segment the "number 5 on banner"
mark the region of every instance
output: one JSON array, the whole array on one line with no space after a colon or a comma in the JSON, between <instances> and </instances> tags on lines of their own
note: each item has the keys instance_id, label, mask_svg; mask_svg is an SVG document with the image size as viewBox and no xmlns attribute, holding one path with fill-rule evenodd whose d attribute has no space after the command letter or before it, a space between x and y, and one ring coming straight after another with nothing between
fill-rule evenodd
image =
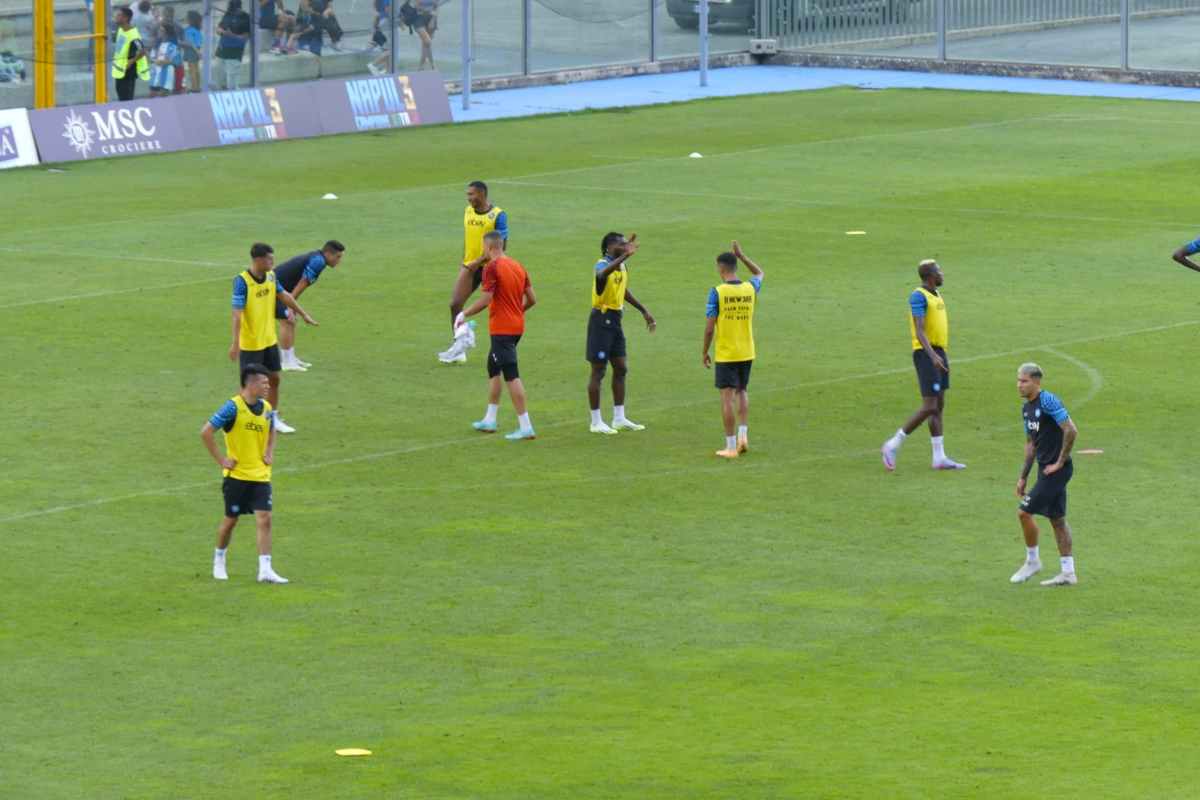
<instances>
[{"instance_id":1,"label":"number 5 on banner","mask_svg":"<svg viewBox=\"0 0 1200 800\"><path fill-rule=\"evenodd\" d=\"M397 76L397 79L402 88L406 110L411 111L416 110L417 106L414 95L411 88L409 76Z\"/></svg>"}]
</instances>

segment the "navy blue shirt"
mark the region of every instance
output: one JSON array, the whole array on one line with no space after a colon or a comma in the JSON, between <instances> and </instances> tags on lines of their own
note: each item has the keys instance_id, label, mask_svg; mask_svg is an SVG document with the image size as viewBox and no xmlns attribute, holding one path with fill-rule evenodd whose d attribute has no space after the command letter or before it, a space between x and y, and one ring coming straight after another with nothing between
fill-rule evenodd
<instances>
[{"instance_id":1,"label":"navy blue shirt","mask_svg":"<svg viewBox=\"0 0 1200 800\"><path fill-rule=\"evenodd\" d=\"M306 278L310 285L315 283L322 272L327 266L325 259L321 251L313 251L293 257L274 269L279 287L290 293L294 292L296 286L302 277Z\"/></svg>"},{"instance_id":2,"label":"navy blue shirt","mask_svg":"<svg viewBox=\"0 0 1200 800\"><path fill-rule=\"evenodd\" d=\"M1061 424L1069 420L1069 415L1061 400L1051 392L1042 390L1036 399L1023 403L1022 414L1027 437L1035 446L1037 462L1041 468L1056 462L1061 452L1063 443L1063 433Z\"/></svg>"}]
</instances>

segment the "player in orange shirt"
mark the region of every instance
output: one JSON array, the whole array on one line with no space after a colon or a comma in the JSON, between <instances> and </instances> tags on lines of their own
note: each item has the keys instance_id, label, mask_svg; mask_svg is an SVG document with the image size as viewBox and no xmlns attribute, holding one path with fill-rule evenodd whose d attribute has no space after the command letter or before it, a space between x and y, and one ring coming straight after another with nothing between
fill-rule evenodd
<instances>
[{"instance_id":1,"label":"player in orange shirt","mask_svg":"<svg viewBox=\"0 0 1200 800\"><path fill-rule=\"evenodd\" d=\"M493 231L483 237L484 253L487 260L484 267L481 296L457 316L456 326L486 307L489 311L489 328L491 347L488 355L489 397L485 418L472 424L480 432L491 433L497 431L497 416L501 391L501 374L508 386L511 399L518 416L519 428L504 438L513 441L535 439L535 433L527 412L525 391L519 375L517 355L517 346L525 330L525 313L536 304L536 298L527 272L521 264L504 253L504 239L500 233Z\"/></svg>"}]
</instances>

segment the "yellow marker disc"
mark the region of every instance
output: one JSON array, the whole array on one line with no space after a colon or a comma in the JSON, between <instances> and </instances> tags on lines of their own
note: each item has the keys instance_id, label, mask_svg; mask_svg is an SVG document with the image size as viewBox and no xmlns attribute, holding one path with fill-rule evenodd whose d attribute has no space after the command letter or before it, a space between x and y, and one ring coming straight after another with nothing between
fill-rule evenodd
<instances>
[{"instance_id":1,"label":"yellow marker disc","mask_svg":"<svg viewBox=\"0 0 1200 800\"><path fill-rule=\"evenodd\" d=\"M845 235L852 236L865 236L867 231L847 231Z\"/></svg>"},{"instance_id":2,"label":"yellow marker disc","mask_svg":"<svg viewBox=\"0 0 1200 800\"><path fill-rule=\"evenodd\" d=\"M372 755L372 751L360 748L343 748L335 751L338 756L345 756L349 757L356 756L367 756Z\"/></svg>"}]
</instances>

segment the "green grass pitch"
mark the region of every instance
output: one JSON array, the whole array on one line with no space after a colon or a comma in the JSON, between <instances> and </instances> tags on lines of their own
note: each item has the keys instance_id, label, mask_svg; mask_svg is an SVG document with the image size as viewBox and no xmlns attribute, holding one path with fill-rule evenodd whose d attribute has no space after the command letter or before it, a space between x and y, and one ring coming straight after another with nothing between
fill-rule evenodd
<instances>
[{"instance_id":1,"label":"green grass pitch","mask_svg":"<svg viewBox=\"0 0 1200 800\"><path fill-rule=\"evenodd\" d=\"M1193 371L1199 278L1169 262L1170 251L1195 234L1195 105L950 92L834 90L266 145L20 171L0 176L4 271L0 334L5 367L0 494L0 796L15 798L578 798L1193 797L1195 790L1197 619ZM252 529L243 521L230 549L228 585L209 578L220 478L196 435L205 418L236 389L227 356L230 280L257 239L289 257L333 237L348 243L347 258L302 300L322 325L301 329L297 350L316 367L284 376L281 410L300 433L280 440L276 466L275 560L289 587L256 586ZM482 177L512 219L512 246L540 294L520 350L538 441L518 444L472 432L485 402L482 351L463 368L435 363L448 341L447 299L461 249L463 186ZM1023 556L1013 493L1023 451L1015 366L1037 359L1097 456L1079 456L1070 495L1080 586L1060 591L1007 583ZM648 430L609 438L588 434L583 352L590 269L607 229L640 234L630 285L660 321L653 337L630 316L629 415ZM717 396L699 355L714 256L736 237L768 273L757 316L750 455L732 464L713 458L722 441ZM905 445L897 474L884 474L877 447L918 404L905 319L919 258L943 264L952 338L946 448L968 471L932 473L924 430ZM370 759L337 759L335 747L371 748ZM1043 560L1056 567L1052 535L1043 522ZM515 425L506 397L500 429Z\"/></svg>"}]
</instances>

